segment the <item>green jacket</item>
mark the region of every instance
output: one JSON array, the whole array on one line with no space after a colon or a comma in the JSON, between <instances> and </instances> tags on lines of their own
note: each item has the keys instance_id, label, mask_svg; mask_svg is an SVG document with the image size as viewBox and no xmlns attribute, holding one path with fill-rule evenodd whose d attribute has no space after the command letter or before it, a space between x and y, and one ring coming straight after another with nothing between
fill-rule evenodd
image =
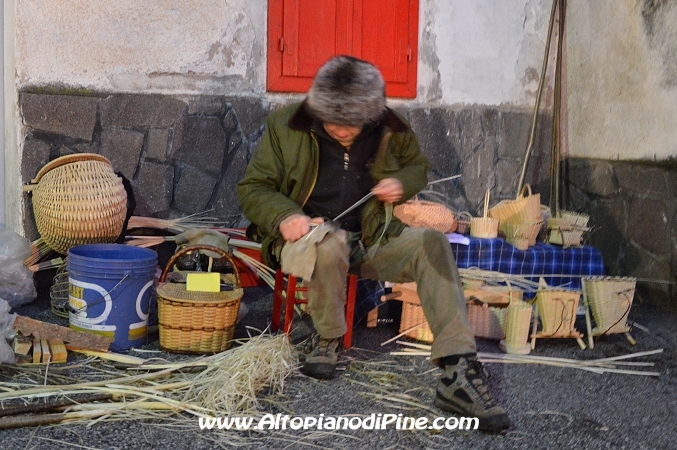
<instances>
[{"instance_id":1,"label":"green jacket","mask_svg":"<svg viewBox=\"0 0 677 450\"><path fill-rule=\"evenodd\" d=\"M243 179L238 183L237 191L242 211L255 227L250 227L249 232L250 237L262 243L262 254L266 262L273 267L277 266L283 241L278 229L280 222L290 215L303 213L302 207L308 199L316 183L319 167L319 146L317 138L310 128L313 119L306 113L302 103L294 103L270 114L267 120L266 128L258 149L253 155ZM427 185L427 172L430 166L428 161L421 152L415 135L404 119L388 108L382 139L370 173L375 185L379 180L392 177L401 180L404 189L403 202L411 198ZM381 234L386 221L384 204L372 197L364 206L361 214L363 243L367 246L374 244ZM393 216L385 235L398 236L405 226Z\"/></svg>"}]
</instances>

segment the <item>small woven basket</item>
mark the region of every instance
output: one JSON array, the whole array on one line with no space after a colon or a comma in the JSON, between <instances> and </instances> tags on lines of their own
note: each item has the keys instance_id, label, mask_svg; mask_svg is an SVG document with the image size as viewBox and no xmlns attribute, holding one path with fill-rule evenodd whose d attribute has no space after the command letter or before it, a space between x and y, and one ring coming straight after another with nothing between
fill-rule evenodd
<instances>
[{"instance_id":1,"label":"small woven basket","mask_svg":"<svg viewBox=\"0 0 677 450\"><path fill-rule=\"evenodd\" d=\"M542 225L542 221L516 223L508 221L506 222L500 222L499 227L506 237L506 240L520 250L526 250L530 246L535 245L537 237L541 229Z\"/></svg>"},{"instance_id":2,"label":"small woven basket","mask_svg":"<svg viewBox=\"0 0 677 450\"><path fill-rule=\"evenodd\" d=\"M403 335L410 338L427 343L433 343L433 334L427 321L424 314L423 309L420 305L404 301L403 300L399 333L402 333L408 330L410 330Z\"/></svg>"},{"instance_id":3,"label":"small woven basket","mask_svg":"<svg viewBox=\"0 0 677 450\"><path fill-rule=\"evenodd\" d=\"M627 321L634 295L636 283L636 278L626 277L584 277L582 281L584 291L597 326L592 331L592 335L623 333L630 331Z\"/></svg>"},{"instance_id":4,"label":"small woven basket","mask_svg":"<svg viewBox=\"0 0 677 450\"><path fill-rule=\"evenodd\" d=\"M498 220L488 216L489 207L488 209L489 201L490 191L488 188L485 193L483 218L472 218L470 222L470 234L472 237L483 238L496 238L498 235L498 228L499 224Z\"/></svg>"},{"instance_id":5,"label":"small woven basket","mask_svg":"<svg viewBox=\"0 0 677 450\"><path fill-rule=\"evenodd\" d=\"M470 223L472 219L472 215L467 211L463 211L457 215L456 220L457 224L456 233L463 234L469 234L470 230Z\"/></svg>"},{"instance_id":6,"label":"small woven basket","mask_svg":"<svg viewBox=\"0 0 677 450\"><path fill-rule=\"evenodd\" d=\"M530 222L540 222L542 218L540 200L540 194L532 194L531 188L529 184L525 184L515 200L503 200L489 210L489 216L494 218L501 222L511 222L515 223Z\"/></svg>"},{"instance_id":7,"label":"small woven basket","mask_svg":"<svg viewBox=\"0 0 677 450\"><path fill-rule=\"evenodd\" d=\"M530 345L528 344L531 318L532 316L532 306L528 303L519 301L511 303L507 308L505 323L505 349L506 353L527 354L530 352Z\"/></svg>"},{"instance_id":8,"label":"small woven basket","mask_svg":"<svg viewBox=\"0 0 677 450\"><path fill-rule=\"evenodd\" d=\"M227 253L216 247L205 245L194 245L182 248L173 255L161 275L157 293L160 348L168 352L194 354L213 354L229 349L233 337L243 291L240 287L239 273L233 260ZM234 272L231 279L235 288L229 291L223 291L219 293L186 291L186 284L165 282L168 273L176 262L182 255L196 250L208 250L219 254L230 262Z\"/></svg>"},{"instance_id":9,"label":"small woven basket","mask_svg":"<svg viewBox=\"0 0 677 450\"><path fill-rule=\"evenodd\" d=\"M487 304L479 304L473 301L467 304L468 317L471 330L475 336L490 339L501 339L505 338L505 333L503 327L505 316L506 308L489 307Z\"/></svg>"},{"instance_id":10,"label":"small woven basket","mask_svg":"<svg viewBox=\"0 0 677 450\"><path fill-rule=\"evenodd\" d=\"M430 228L435 229L443 233L450 233L456 231L456 219L452 211L444 205L440 203L416 199L412 199L402 204L395 206L393 213L399 220L413 228Z\"/></svg>"},{"instance_id":11,"label":"small woven basket","mask_svg":"<svg viewBox=\"0 0 677 450\"><path fill-rule=\"evenodd\" d=\"M580 334L574 329L579 300L582 292L575 290L553 289L538 289L536 296L537 311L542 325L542 330L539 337L580 337Z\"/></svg>"},{"instance_id":12,"label":"small woven basket","mask_svg":"<svg viewBox=\"0 0 677 450\"><path fill-rule=\"evenodd\" d=\"M84 153L59 157L43 167L25 190L32 190L32 202L37 228L41 237L50 248L59 253L66 254L69 248L79 245L95 243L110 243L115 241L121 233L127 212L127 195L120 177L116 175L109 160L99 154Z\"/></svg>"}]
</instances>

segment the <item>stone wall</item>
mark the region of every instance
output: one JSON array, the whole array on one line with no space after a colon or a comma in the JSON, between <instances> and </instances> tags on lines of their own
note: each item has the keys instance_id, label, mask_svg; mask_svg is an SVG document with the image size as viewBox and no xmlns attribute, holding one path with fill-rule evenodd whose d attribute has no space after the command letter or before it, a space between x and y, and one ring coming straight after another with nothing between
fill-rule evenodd
<instances>
[{"instance_id":1,"label":"stone wall","mask_svg":"<svg viewBox=\"0 0 677 450\"><path fill-rule=\"evenodd\" d=\"M235 189L261 136L267 114L279 106L263 98L208 96L193 97L136 95L86 96L21 93L19 100L25 131L22 162L22 180L27 183L46 162L59 156L79 152L99 153L109 158L116 169L129 179L134 189L137 215L173 219L208 210L231 226L244 226L247 222L238 207ZM609 274L674 281L677 264L677 207L674 199L677 194L677 182L674 169L639 164L570 158L562 168L568 179L563 205L569 209L590 213L593 230L587 242L602 249ZM490 189L492 206L505 198L514 198L531 127L532 112L522 110L476 107L463 109L429 108L413 104L400 104L395 107L408 118L417 134L423 151L432 163L431 180L461 174L461 179L438 184L434 188L456 212L467 211L481 216L485 190ZM535 143L525 179L546 204L549 198L550 148L550 117L542 116L539 121ZM669 284L650 283L646 291L648 298L670 299L673 295ZM27 194L24 222L25 235L30 239L38 238Z\"/></svg>"}]
</instances>

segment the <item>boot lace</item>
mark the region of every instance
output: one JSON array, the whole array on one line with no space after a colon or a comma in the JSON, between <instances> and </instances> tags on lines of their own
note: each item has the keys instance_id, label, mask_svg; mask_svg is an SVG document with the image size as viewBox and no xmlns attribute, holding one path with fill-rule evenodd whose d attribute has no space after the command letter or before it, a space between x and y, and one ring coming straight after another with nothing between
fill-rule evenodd
<instances>
[{"instance_id":1,"label":"boot lace","mask_svg":"<svg viewBox=\"0 0 677 450\"><path fill-rule=\"evenodd\" d=\"M487 383L489 378L489 374L478 359L471 359L467 361L466 378L474 389L478 394L487 408L491 408L494 404L489 394Z\"/></svg>"}]
</instances>

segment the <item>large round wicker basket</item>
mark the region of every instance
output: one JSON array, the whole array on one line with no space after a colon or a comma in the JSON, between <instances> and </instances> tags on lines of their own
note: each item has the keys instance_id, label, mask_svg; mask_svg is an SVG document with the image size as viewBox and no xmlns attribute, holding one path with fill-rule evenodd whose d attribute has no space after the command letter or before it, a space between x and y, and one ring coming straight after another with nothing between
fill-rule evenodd
<instances>
[{"instance_id":1,"label":"large round wicker basket","mask_svg":"<svg viewBox=\"0 0 677 450\"><path fill-rule=\"evenodd\" d=\"M43 167L32 182L32 202L37 228L41 237L48 246L59 253L66 254L70 247L86 244L114 242L121 233L127 213L127 195L120 177L116 175L109 160L98 154L83 153L65 156L55 159Z\"/></svg>"}]
</instances>

